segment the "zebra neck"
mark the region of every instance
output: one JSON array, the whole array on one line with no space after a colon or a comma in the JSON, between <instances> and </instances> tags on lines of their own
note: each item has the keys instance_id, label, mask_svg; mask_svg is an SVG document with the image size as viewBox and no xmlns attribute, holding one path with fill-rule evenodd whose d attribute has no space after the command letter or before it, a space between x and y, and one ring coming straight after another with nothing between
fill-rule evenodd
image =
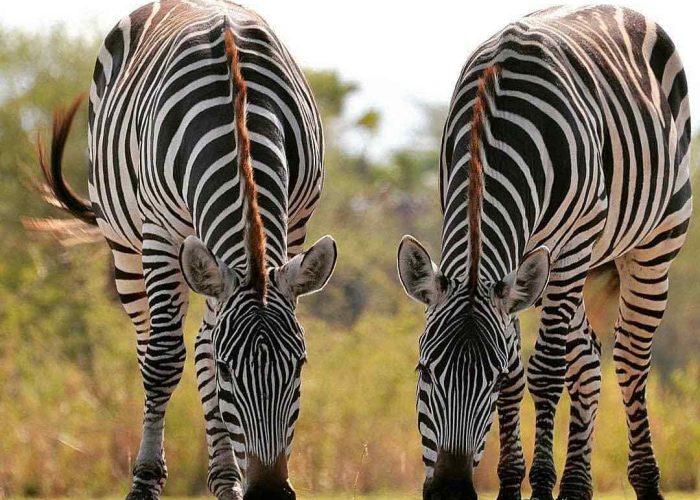
<instances>
[{"instance_id":1,"label":"zebra neck","mask_svg":"<svg viewBox=\"0 0 700 500\"><path fill-rule=\"evenodd\" d=\"M207 168L193 170L188 185L193 187L183 194L189 207L195 232L218 258L231 268L242 268L246 267L246 220L242 194L241 178L235 169L235 153L229 153L222 156L221 161L215 162ZM262 179L258 184L258 203L265 233L267 268L282 266L287 261L287 201L286 196L271 198L270 193L275 191L269 189L265 182L265 176L259 175Z\"/></svg>"},{"instance_id":2,"label":"zebra neck","mask_svg":"<svg viewBox=\"0 0 700 500\"><path fill-rule=\"evenodd\" d=\"M519 207L531 207L540 206L531 190L518 189L518 203L512 203L507 206L497 200L505 198L486 169L485 178L485 193L482 214L480 221L481 231L481 249L478 275L480 282L494 282L501 279L517 267L525 251L537 222L534 210L525 208L523 213ZM469 230L465 206L467 197L466 190L459 190L450 195L443 218L441 272L450 278L466 279L470 267Z\"/></svg>"}]
</instances>

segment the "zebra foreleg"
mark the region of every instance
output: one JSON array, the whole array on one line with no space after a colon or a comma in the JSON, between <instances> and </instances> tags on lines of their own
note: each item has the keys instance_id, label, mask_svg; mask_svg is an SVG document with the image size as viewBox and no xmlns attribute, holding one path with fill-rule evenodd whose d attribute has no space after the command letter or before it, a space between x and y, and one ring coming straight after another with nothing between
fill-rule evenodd
<instances>
[{"instance_id":1,"label":"zebra foreleg","mask_svg":"<svg viewBox=\"0 0 700 500\"><path fill-rule=\"evenodd\" d=\"M215 357L211 338L211 334L215 319L215 306L209 298L206 303L205 316L195 344L195 365L198 387L204 411L209 462L207 484L210 491L220 500L242 500L241 474L236 461L227 430L220 415L216 390L216 376Z\"/></svg>"},{"instance_id":2,"label":"zebra foreleg","mask_svg":"<svg viewBox=\"0 0 700 500\"><path fill-rule=\"evenodd\" d=\"M127 499L157 498L161 494L167 475L164 451L164 424L167 404L182 375L186 354L182 332L187 306L187 289L180 273L178 259L178 245L170 242L169 235L158 227L146 223L143 230L143 266L150 313L150 331L141 370L145 393L143 432L140 446L133 470L133 484Z\"/></svg>"},{"instance_id":3,"label":"zebra foreleg","mask_svg":"<svg viewBox=\"0 0 700 500\"><path fill-rule=\"evenodd\" d=\"M586 316L584 302L582 299L572 324L566 346L566 360L567 364L566 383L571 402L567 454L566 462L560 486L559 499L583 499L587 500L592 498L591 458L591 449L592 437L599 399L601 380L600 357L600 346Z\"/></svg>"},{"instance_id":4,"label":"zebra foreleg","mask_svg":"<svg viewBox=\"0 0 700 500\"><path fill-rule=\"evenodd\" d=\"M520 408L525 390L525 374L520 353L521 346L519 321L515 318L513 327L515 331L516 339L509 365L508 373L501 387L497 403L500 437L500 457L498 467L498 473L500 484L498 500L519 500L521 496L521 486L526 471L520 432Z\"/></svg>"},{"instance_id":5,"label":"zebra foreleg","mask_svg":"<svg viewBox=\"0 0 700 500\"><path fill-rule=\"evenodd\" d=\"M563 255L552 273L549 284L544 296L541 323L534 351L529 360L527 378L529 390L535 403L536 427L534 456L529 478L533 490L532 499L543 500L550 500L557 478L553 456L553 437L555 412L563 390L566 371L566 340L571 322L582 297L585 274L580 272L581 267L586 268L590 253L580 260L578 255Z\"/></svg>"}]
</instances>

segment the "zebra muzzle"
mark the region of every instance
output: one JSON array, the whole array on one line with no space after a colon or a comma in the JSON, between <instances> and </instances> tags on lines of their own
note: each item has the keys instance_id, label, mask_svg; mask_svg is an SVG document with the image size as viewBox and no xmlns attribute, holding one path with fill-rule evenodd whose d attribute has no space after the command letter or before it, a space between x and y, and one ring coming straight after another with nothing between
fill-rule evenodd
<instances>
[{"instance_id":1,"label":"zebra muzzle","mask_svg":"<svg viewBox=\"0 0 700 500\"><path fill-rule=\"evenodd\" d=\"M473 459L471 456L455 454L450 452L440 451L435 466L434 472L432 478L426 479L423 489L423 500L474 500L478 498L473 483L472 477Z\"/></svg>"},{"instance_id":2,"label":"zebra muzzle","mask_svg":"<svg viewBox=\"0 0 700 500\"><path fill-rule=\"evenodd\" d=\"M246 481L248 486L244 495L244 500L296 500L296 494L288 479L288 473L286 456L282 453L273 464L265 464L256 455L249 455L247 458Z\"/></svg>"}]
</instances>

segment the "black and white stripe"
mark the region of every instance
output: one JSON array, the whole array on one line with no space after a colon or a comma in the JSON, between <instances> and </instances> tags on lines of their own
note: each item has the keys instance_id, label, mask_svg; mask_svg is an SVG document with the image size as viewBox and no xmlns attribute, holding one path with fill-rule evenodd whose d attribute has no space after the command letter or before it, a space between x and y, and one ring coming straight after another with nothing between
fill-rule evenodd
<instances>
[{"instance_id":1,"label":"black and white stripe","mask_svg":"<svg viewBox=\"0 0 700 500\"><path fill-rule=\"evenodd\" d=\"M158 497L167 476L163 447L164 420L167 403L181 376L185 358L182 330L188 301L188 286L208 296L205 317L195 345L196 375L205 413L209 459L208 487L219 498L255 498L295 498L287 479L287 464L295 421L299 413L300 371L305 358L304 335L294 313L297 297L320 289L330 276L335 262L335 244L329 236L302 254L307 222L317 206L323 182L323 139L318 111L303 74L269 26L257 14L227 1L169 0L147 4L119 22L106 38L99 53L89 94L90 203L82 203L65 185L60 174L60 158L48 180L60 204L88 222L96 221L113 251L119 296L137 331L137 351L146 394L142 443L135 464L131 498ZM250 189L241 170L241 147L247 139L238 135L237 124L249 137L257 204L245 200ZM249 247L253 212L260 213L266 242L263 253ZM251 260L262 256L264 276L252 276ZM234 100L243 91L247 113L234 113ZM239 69L245 87L237 86L233 70ZM236 49L234 59L225 37L227 31ZM54 134L54 147L66 137Z\"/></svg>"},{"instance_id":2,"label":"black and white stripe","mask_svg":"<svg viewBox=\"0 0 700 500\"><path fill-rule=\"evenodd\" d=\"M519 433L518 410L525 386L525 373L519 358L519 337L514 313L539 299L543 309L538 339L528 367L527 382L535 402L537 425L534 461L529 475L534 498L551 498L556 479L552 454L553 418L564 384L572 399L567 459L560 485L560 498L591 498L591 438L600 388L600 348L586 316L582 289L589 270L614 260L621 279L620 309L613 355L626 409L629 432L629 479L639 498L660 498L658 468L653 455L644 393L649 369L652 337L665 310L669 267L683 243L691 210L689 174L690 122L687 89L682 63L668 35L652 21L633 11L605 5L575 9L559 7L536 12L506 27L480 46L467 61L457 84L444 131L440 176L440 194L443 212L442 260L438 269L415 239L405 238L399 251L399 271L407 292L428 305L426 329L420 340L418 411L427 475L424 498L474 498L470 469L478 463L488 428L497 407L501 425L500 498L518 498L525 469ZM483 169L483 202L477 219L480 251L476 253L470 238L469 208L475 203L470 188L476 180L474 146ZM479 255L476 291L469 292L469 273L475 255Z\"/></svg>"}]
</instances>

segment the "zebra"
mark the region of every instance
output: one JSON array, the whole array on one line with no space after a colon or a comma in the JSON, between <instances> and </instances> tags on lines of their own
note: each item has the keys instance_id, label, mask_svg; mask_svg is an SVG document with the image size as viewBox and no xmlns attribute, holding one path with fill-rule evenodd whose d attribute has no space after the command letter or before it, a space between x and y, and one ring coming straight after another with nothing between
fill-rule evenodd
<instances>
[{"instance_id":1,"label":"zebra","mask_svg":"<svg viewBox=\"0 0 700 500\"><path fill-rule=\"evenodd\" d=\"M195 343L195 369L206 422L209 490L219 499L294 499L287 466L300 405L300 376L306 357L304 333L294 313L298 297L323 289L332 274L337 257L336 242L328 235L303 252L307 223L318 204L323 185L323 135L317 106L302 72L267 23L255 13L228 1L166 0L149 3L123 18L108 34L98 54L88 99L89 202L75 193L62 176L61 158L68 133L81 99L55 115L50 159L39 144L40 164L54 202L88 225L97 225L112 250L118 295L136 330L138 359L145 391L143 432L128 499L159 497L167 476L164 448L164 420L167 404L181 377L186 355L182 332L188 301L188 287L206 297L205 315Z\"/></svg>"},{"instance_id":2,"label":"zebra","mask_svg":"<svg viewBox=\"0 0 700 500\"><path fill-rule=\"evenodd\" d=\"M426 473L424 499L477 498L471 474L483 455L485 438L497 411L500 425L499 499L519 498L525 469L520 433L519 408L527 384L535 403L536 425L534 456L529 476L533 499L550 499L557 479L552 452L553 418L565 384L571 400L567 455L558 498L592 498L591 441L600 392L600 345L586 315L582 289L590 269L614 264L620 277L619 315L615 325L614 364L626 411L629 445L628 478L639 499L660 499L659 470L653 454L645 392L650 367L652 338L666 308L669 268L684 241L692 206L689 176L690 116L684 67L671 39L656 23L631 10L610 5L577 8L557 7L537 11L505 27L477 48L463 67L452 98L442 139L439 180L443 224L440 266L434 263L423 245L406 235L398 248L398 271L406 294L426 305L426 327L419 340L417 409ZM542 307L537 342L525 372L521 359L518 313L536 304Z\"/></svg>"}]
</instances>

